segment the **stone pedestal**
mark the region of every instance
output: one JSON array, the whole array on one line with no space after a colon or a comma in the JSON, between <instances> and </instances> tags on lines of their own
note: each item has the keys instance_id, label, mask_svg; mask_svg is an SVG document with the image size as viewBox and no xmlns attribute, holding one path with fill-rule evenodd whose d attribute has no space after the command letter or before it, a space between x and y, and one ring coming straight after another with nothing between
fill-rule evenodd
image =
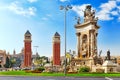
<instances>
[{"instance_id":1,"label":"stone pedestal","mask_svg":"<svg viewBox=\"0 0 120 80\"><path fill-rule=\"evenodd\" d=\"M94 72L92 70L94 69L92 69L94 65L94 61L93 57L90 57L89 60L88 66L89 66L92 72Z\"/></svg>"},{"instance_id":2,"label":"stone pedestal","mask_svg":"<svg viewBox=\"0 0 120 80\"><path fill-rule=\"evenodd\" d=\"M116 69L117 65L111 61L110 60L106 60L103 64L102 66L104 70L105 73L116 72L117 72Z\"/></svg>"},{"instance_id":3,"label":"stone pedestal","mask_svg":"<svg viewBox=\"0 0 120 80\"><path fill-rule=\"evenodd\" d=\"M69 68L68 73L73 73L78 71L74 70L75 69L75 65L74 67L72 66L70 66L70 70Z\"/></svg>"}]
</instances>

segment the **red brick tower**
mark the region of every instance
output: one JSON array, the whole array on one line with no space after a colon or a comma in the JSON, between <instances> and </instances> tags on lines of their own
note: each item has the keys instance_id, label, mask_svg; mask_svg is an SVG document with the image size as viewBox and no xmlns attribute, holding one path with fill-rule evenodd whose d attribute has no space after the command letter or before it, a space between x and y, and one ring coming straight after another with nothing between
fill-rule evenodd
<instances>
[{"instance_id":1,"label":"red brick tower","mask_svg":"<svg viewBox=\"0 0 120 80\"><path fill-rule=\"evenodd\" d=\"M59 33L56 32L53 38L53 64L54 66L59 65L61 64L60 59L60 37Z\"/></svg>"},{"instance_id":2,"label":"red brick tower","mask_svg":"<svg viewBox=\"0 0 120 80\"><path fill-rule=\"evenodd\" d=\"M31 59L32 55L31 44L32 40L31 39L31 34L27 29L27 31L24 36L24 67L31 67L31 63L32 57Z\"/></svg>"}]
</instances>

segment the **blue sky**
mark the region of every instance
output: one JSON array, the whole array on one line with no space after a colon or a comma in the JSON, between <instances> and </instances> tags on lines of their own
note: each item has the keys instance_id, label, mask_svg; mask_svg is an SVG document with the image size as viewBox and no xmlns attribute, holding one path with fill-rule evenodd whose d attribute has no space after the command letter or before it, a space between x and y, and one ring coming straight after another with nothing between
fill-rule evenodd
<instances>
[{"instance_id":1,"label":"blue sky","mask_svg":"<svg viewBox=\"0 0 120 80\"><path fill-rule=\"evenodd\" d=\"M52 38L55 32L57 31L61 36L61 55L65 54L64 53L64 11L59 11L59 6L62 5L64 6L70 4L73 8L73 9L68 11L67 14L67 51L72 50L76 50L76 42L77 44L76 38L74 25L76 24L75 16L80 16L82 20L83 18L83 10L85 9L85 5L90 4L92 5L93 9L97 10L96 11L96 16L100 17L99 18L98 24L101 28L99 29L98 42L98 51L103 49L103 51L102 55L106 55L106 52L109 48L111 52L111 55L119 55L120 53L120 25L120 0L71 0L0 0L0 49L2 50L6 50L6 52L10 52L12 55L14 48L18 54L24 46L24 41L23 43L24 37L24 33L28 30L31 32L32 36L32 48L33 54L35 53L35 49L33 46L39 46L38 51L38 52L41 56L45 55L46 56L52 56Z\"/></svg>"}]
</instances>

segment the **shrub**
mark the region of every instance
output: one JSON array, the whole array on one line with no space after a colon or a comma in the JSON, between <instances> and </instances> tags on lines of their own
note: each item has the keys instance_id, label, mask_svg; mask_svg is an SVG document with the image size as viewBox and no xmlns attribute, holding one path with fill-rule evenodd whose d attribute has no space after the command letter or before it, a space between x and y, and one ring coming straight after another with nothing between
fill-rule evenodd
<instances>
[{"instance_id":1,"label":"shrub","mask_svg":"<svg viewBox=\"0 0 120 80\"><path fill-rule=\"evenodd\" d=\"M79 70L79 72L89 72L90 70L90 68L86 66L82 67L80 67Z\"/></svg>"},{"instance_id":2,"label":"shrub","mask_svg":"<svg viewBox=\"0 0 120 80\"><path fill-rule=\"evenodd\" d=\"M46 69L44 67L40 67L35 69L37 71L41 71L41 72Z\"/></svg>"}]
</instances>

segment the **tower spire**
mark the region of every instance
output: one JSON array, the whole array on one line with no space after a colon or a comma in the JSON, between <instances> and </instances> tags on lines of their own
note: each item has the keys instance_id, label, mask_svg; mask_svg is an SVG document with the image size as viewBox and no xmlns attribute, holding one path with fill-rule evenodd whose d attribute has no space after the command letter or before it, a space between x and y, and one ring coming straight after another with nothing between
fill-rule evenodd
<instances>
[{"instance_id":1,"label":"tower spire","mask_svg":"<svg viewBox=\"0 0 120 80\"><path fill-rule=\"evenodd\" d=\"M60 62L60 36L58 32L56 32L53 37L53 64L54 66L62 64Z\"/></svg>"},{"instance_id":2,"label":"tower spire","mask_svg":"<svg viewBox=\"0 0 120 80\"><path fill-rule=\"evenodd\" d=\"M24 36L24 67L31 67L31 62L32 64L31 58L32 60L32 55L31 42L32 42L31 37L32 36L30 32L28 31L30 30L27 30Z\"/></svg>"}]
</instances>

